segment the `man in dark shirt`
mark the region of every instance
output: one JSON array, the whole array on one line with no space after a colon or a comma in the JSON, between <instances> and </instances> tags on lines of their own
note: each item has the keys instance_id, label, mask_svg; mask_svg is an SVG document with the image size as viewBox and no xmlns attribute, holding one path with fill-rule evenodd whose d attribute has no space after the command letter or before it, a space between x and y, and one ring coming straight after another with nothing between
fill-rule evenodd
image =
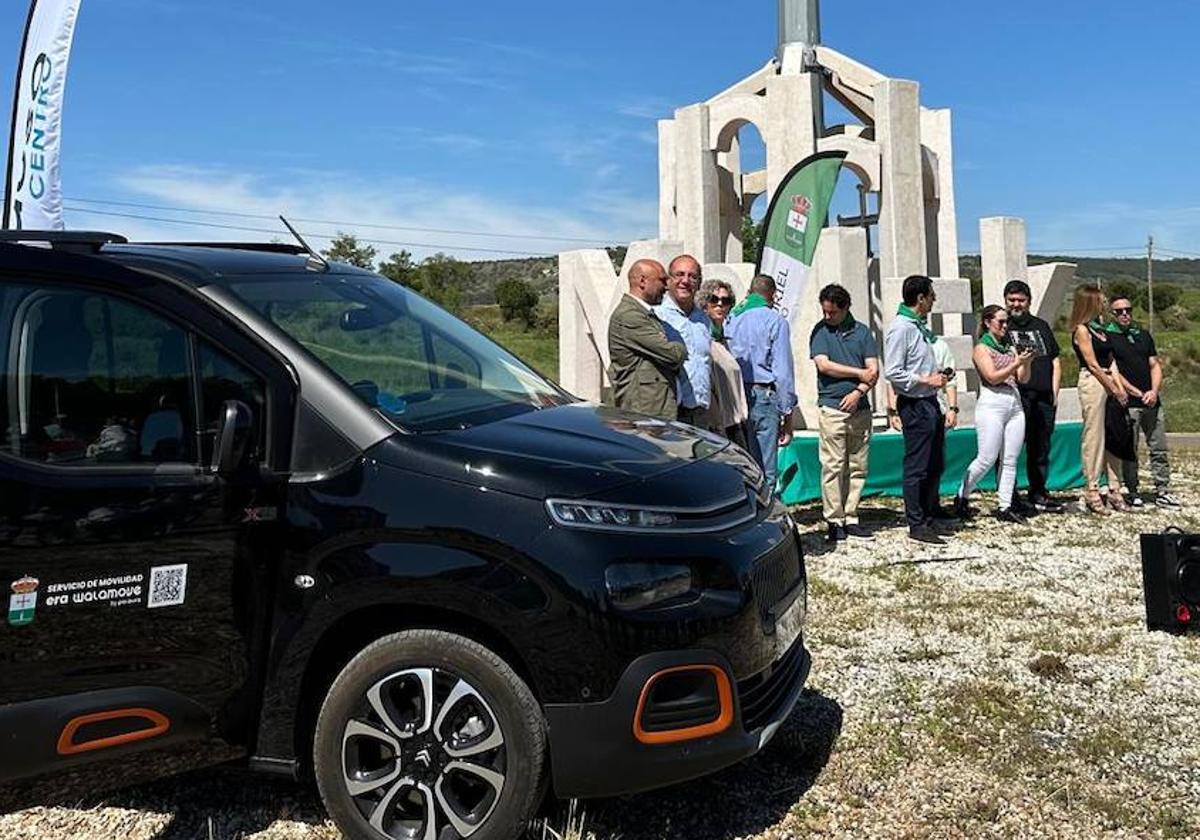
<instances>
[{"instance_id":1,"label":"man in dark shirt","mask_svg":"<svg viewBox=\"0 0 1200 840\"><path fill-rule=\"evenodd\" d=\"M871 532L859 525L858 507L866 480L872 417L868 394L878 380L879 370L877 344L866 325L855 320L850 312L851 298L847 289L832 283L819 292L819 301L825 317L813 327L810 337L810 356L817 367L822 501L824 518L828 526L827 541L832 544L847 538L872 539Z\"/></svg>"},{"instance_id":2,"label":"man in dark shirt","mask_svg":"<svg viewBox=\"0 0 1200 840\"><path fill-rule=\"evenodd\" d=\"M1164 414L1161 404L1160 393L1163 375L1153 338L1149 332L1138 328L1132 321L1132 302L1126 297L1116 297L1110 302L1114 321L1110 326L1110 338L1117 367L1129 397L1127 408L1130 415L1146 436L1150 457L1151 470L1156 490L1155 502L1160 507L1177 511L1181 503L1169 492L1170 474ZM1132 505L1141 507L1142 501L1138 494L1138 465L1136 458L1123 462L1123 478Z\"/></svg>"},{"instance_id":3,"label":"man in dark shirt","mask_svg":"<svg viewBox=\"0 0 1200 840\"><path fill-rule=\"evenodd\" d=\"M1027 514L1034 510L1046 512L1062 512L1062 505L1048 497L1046 488L1051 442L1056 420L1056 410L1061 378L1060 349L1051 327L1046 321L1032 314L1029 309L1032 298L1030 287L1024 280L1012 279L1004 286L1004 297L1009 316L1009 338L1016 347L1030 347L1035 355L1028 382L1018 384L1026 426L1026 466L1029 503L1022 502L1015 493L1012 506L1017 512Z\"/></svg>"}]
</instances>

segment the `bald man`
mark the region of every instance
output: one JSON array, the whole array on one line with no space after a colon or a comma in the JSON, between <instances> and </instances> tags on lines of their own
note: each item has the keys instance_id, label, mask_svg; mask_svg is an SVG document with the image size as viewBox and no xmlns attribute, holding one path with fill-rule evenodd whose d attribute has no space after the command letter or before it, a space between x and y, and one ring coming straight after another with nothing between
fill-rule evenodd
<instances>
[{"instance_id":1,"label":"bald man","mask_svg":"<svg viewBox=\"0 0 1200 840\"><path fill-rule=\"evenodd\" d=\"M657 260L643 259L634 263L628 274L628 292L622 297L610 319L608 334L610 357L609 373L613 388L614 403L617 407L670 420L676 419L678 408L677 378L688 354L684 343L669 340L662 324L653 312L653 307L662 302L668 278L665 269Z\"/></svg>"}]
</instances>

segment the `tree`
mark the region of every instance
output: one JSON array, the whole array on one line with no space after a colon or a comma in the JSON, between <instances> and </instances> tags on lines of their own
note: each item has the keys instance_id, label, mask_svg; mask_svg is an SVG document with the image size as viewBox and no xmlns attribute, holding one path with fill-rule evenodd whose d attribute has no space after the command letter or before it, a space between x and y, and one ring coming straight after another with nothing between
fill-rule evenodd
<instances>
[{"instance_id":1,"label":"tree","mask_svg":"<svg viewBox=\"0 0 1200 840\"><path fill-rule=\"evenodd\" d=\"M471 268L466 264L440 252L425 259L419 266L417 276L420 284L414 284L413 288L444 308L453 312L457 311L461 306L463 290L471 279L472 273Z\"/></svg>"},{"instance_id":2,"label":"tree","mask_svg":"<svg viewBox=\"0 0 1200 840\"><path fill-rule=\"evenodd\" d=\"M741 237L743 244L743 258L744 262L756 263L758 259L763 231L763 221L756 223L749 214L744 214L742 218Z\"/></svg>"},{"instance_id":3,"label":"tree","mask_svg":"<svg viewBox=\"0 0 1200 840\"><path fill-rule=\"evenodd\" d=\"M357 238L353 235L339 231L331 243L330 247L322 252L326 259L340 261L369 270L374 270L375 266L376 249L369 245L359 245Z\"/></svg>"},{"instance_id":4,"label":"tree","mask_svg":"<svg viewBox=\"0 0 1200 840\"><path fill-rule=\"evenodd\" d=\"M529 283L519 278L507 278L496 284L495 297L505 321L521 320L529 327L534 327L537 317L536 310L539 298L537 294Z\"/></svg>"},{"instance_id":5,"label":"tree","mask_svg":"<svg viewBox=\"0 0 1200 840\"><path fill-rule=\"evenodd\" d=\"M398 253L394 253L385 261L380 263L378 267L379 273L395 282L420 292L417 286L419 282L419 268L412 260L412 254L405 249Z\"/></svg>"}]
</instances>

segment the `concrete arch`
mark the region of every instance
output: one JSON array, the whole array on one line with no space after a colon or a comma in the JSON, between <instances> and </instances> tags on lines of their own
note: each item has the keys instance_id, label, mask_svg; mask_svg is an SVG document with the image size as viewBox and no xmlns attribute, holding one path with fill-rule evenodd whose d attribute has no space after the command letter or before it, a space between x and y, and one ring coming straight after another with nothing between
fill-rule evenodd
<instances>
[{"instance_id":1,"label":"concrete arch","mask_svg":"<svg viewBox=\"0 0 1200 840\"><path fill-rule=\"evenodd\" d=\"M869 191L878 192L881 188L881 173L882 161L880 149L877 143L852 134L837 134L821 138L818 142L818 151L844 151L847 155L843 163L844 167L851 170Z\"/></svg>"},{"instance_id":2,"label":"concrete arch","mask_svg":"<svg viewBox=\"0 0 1200 840\"><path fill-rule=\"evenodd\" d=\"M736 136L747 123L752 124L763 139L767 136L764 128L766 121L766 97L751 94L734 94L711 103L708 107L710 150L725 152L729 151Z\"/></svg>"}]
</instances>

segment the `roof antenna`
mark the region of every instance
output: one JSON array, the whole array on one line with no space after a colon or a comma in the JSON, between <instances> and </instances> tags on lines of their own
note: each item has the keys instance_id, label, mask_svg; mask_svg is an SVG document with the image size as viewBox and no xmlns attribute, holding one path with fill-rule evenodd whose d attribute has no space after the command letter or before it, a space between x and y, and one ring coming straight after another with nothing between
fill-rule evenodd
<instances>
[{"instance_id":1,"label":"roof antenna","mask_svg":"<svg viewBox=\"0 0 1200 840\"><path fill-rule=\"evenodd\" d=\"M281 214L279 217L281 221L308 255L308 259L306 263L306 268L310 270L315 270L327 271L331 268L329 262L309 245L291 223Z\"/></svg>"}]
</instances>

